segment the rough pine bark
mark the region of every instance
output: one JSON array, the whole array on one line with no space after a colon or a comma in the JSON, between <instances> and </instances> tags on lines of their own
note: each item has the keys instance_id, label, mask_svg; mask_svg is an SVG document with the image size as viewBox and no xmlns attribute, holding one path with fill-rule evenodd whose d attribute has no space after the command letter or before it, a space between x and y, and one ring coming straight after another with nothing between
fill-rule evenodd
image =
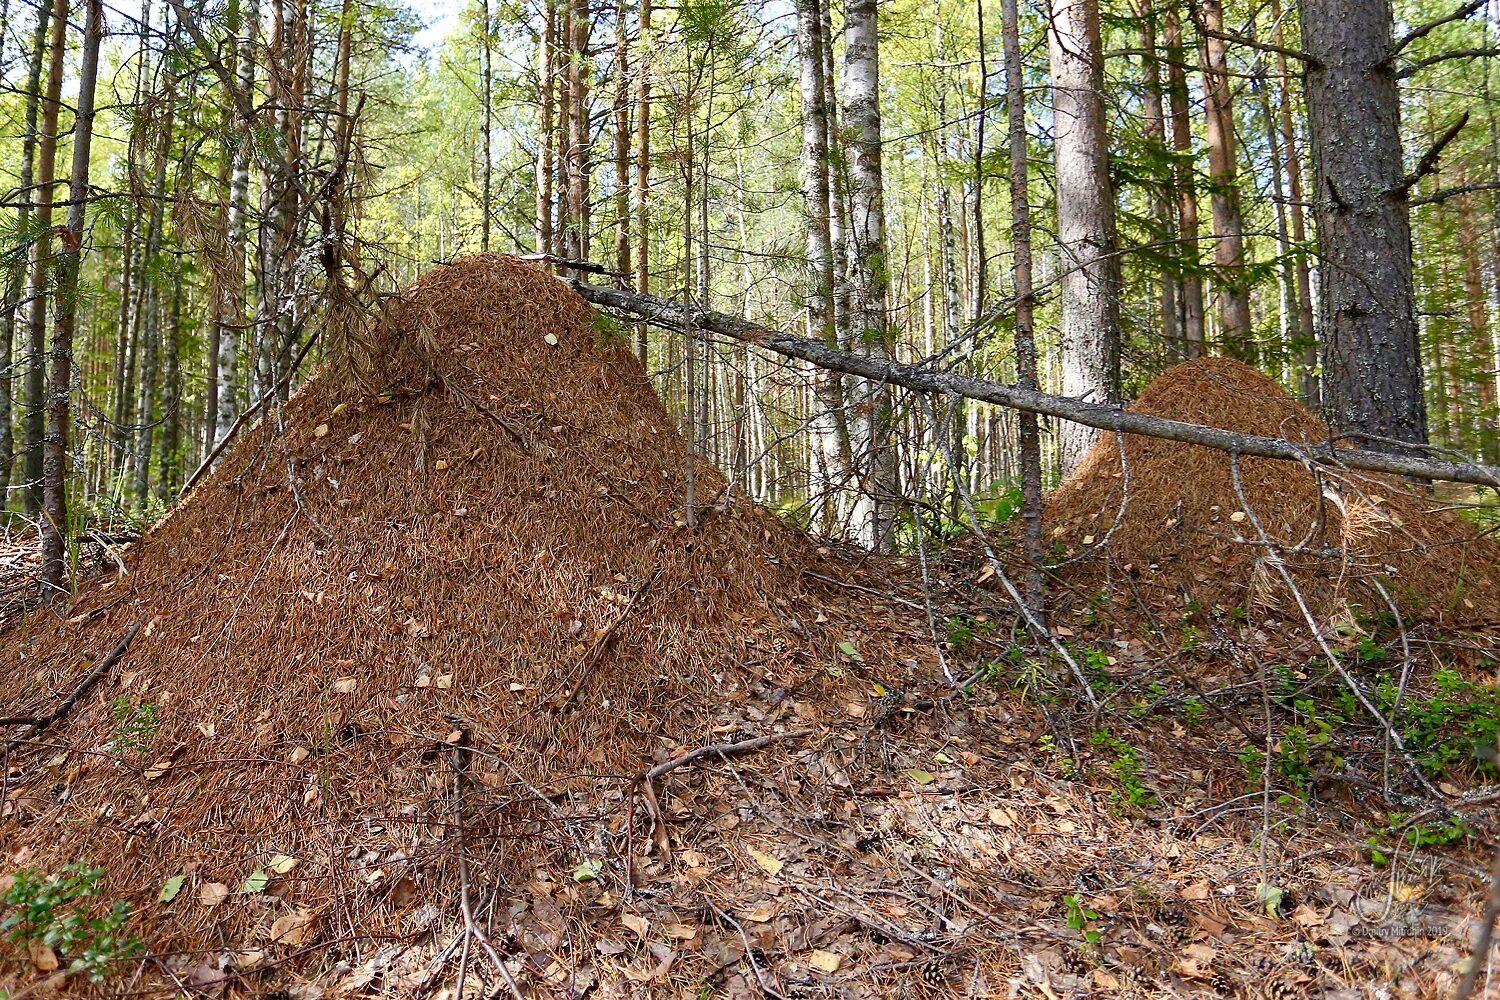
<instances>
[{"instance_id":1,"label":"rough pine bark","mask_svg":"<svg viewBox=\"0 0 1500 1000\"><path fill-rule=\"evenodd\" d=\"M651 134L650 123L652 87L651 82L651 58L655 44L652 0L640 0L638 15L639 55L637 60L636 127L634 208L636 216L635 288L641 292L649 291L650 278L648 236L651 158ZM646 367L648 360L647 325L639 324L636 331L636 351L642 366Z\"/></svg>"},{"instance_id":2,"label":"rough pine bark","mask_svg":"<svg viewBox=\"0 0 1500 1000\"><path fill-rule=\"evenodd\" d=\"M1371 446L1401 452L1409 449L1382 441L1426 443L1427 421L1414 302L1408 192L1400 136L1400 98L1391 57L1393 17L1389 0L1304 0L1300 8L1304 51L1314 60L1306 70L1306 93L1313 164L1312 189L1320 266L1319 326L1323 343L1324 405L1331 422L1342 432L1372 435Z\"/></svg>"},{"instance_id":3,"label":"rough pine bark","mask_svg":"<svg viewBox=\"0 0 1500 1000\"><path fill-rule=\"evenodd\" d=\"M538 96L538 131L535 173L535 212L536 252L545 255L553 255L553 195L555 138L553 129L554 107L554 63L556 11L554 0L543 0L537 52Z\"/></svg>"},{"instance_id":4,"label":"rough pine bark","mask_svg":"<svg viewBox=\"0 0 1500 1000\"><path fill-rule=\"evenodd\" d=\"M1120 336L1118 314L1120 280L1114 195L1108 168L1107 138L1103 94L1103 61L1098 0L1052 0L1048 35L1054 106L1058 238L1061 255L1061 350L1063 395L1099 403L1114 403L1120 399ZM1093 429L1065 422L1059 432L1059 456L1065 471L1073 469L1097 436Z\"/></svg>"},{"instance_id":5,"label":"rough pine bark","mask_svg":"<svg viewBox=\"0 0 1500 1000\"><path fill-rule=\"evenodd\" d=\"M877 10L876 0L848 0L845 10L844 134L850 159L853 296L851 313L858 349L869 356L888 357L889 322L888 309L889 263L885 248L885 217L883 193ZM865 380L849 387L853 414L851 434L858 488L853 521L854 532L863 544L876 550L889 548L898 495L893 486L895 473L892 448L889 440L892 402L889 386Z\"/></svg>"},{"instance_id":6,"label":"rough pine bark","mask_svg":"<svg viewBox=\"0 0 1500 1000\"><path fill-rule=\"evenodd\" d=\"M1295 250L1294 271L1297 299L1297 312L1293 328L1299 360L1301 394L1308 406L1320 407L1319 378L1317 368L1319 360L1310 269L1304 251L1307 239L1305 216L1303 175L1292 97L1292 79L1286 53L1277 54L1280 123L1289 202L1287 206L1291 240ZM1273 40L1278 47L1286 47L1279 0L1271 0L1270 13L1275 25Z\"/></svg>"}]
</instances>

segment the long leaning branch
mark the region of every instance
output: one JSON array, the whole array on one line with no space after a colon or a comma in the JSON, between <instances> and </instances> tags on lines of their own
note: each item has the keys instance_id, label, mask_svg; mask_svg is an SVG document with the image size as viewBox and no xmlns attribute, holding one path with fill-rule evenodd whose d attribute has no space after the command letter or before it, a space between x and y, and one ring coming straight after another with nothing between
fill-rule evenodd
<instances>
[{"instance_id":1,"label":"long leaning branch","mask_svg":"<svg viewBox=\"0 0 1500 1000\"><path fill-rule=\"evenodd\" d=\"M591 303L636 315L655 325L674 330L691 329L696 337L723 336L836 371L923 392L949 394L1070 421L1095 428L1183 442L1235 454L1333 466L1412 478L1463 483L1500 489L1500 467L1360 449L1340 449L1330 442L1295 442L1282 438L1247 434L1135 412L1116 407L1022 388L994 381L841 350L818 341L764 327L740 317L693 308L686 313L682 305L654 295L597 286L572 278L560 278Z\"/></svg>"}]
</instances>

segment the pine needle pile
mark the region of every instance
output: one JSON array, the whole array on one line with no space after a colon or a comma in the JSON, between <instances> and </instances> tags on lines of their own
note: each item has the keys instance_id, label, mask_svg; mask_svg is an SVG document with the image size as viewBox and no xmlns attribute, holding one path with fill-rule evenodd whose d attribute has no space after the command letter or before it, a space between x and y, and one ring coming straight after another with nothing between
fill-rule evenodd
<instances>
[{"instance_id":1,"label":"pine needle pile","mask_svg":"<svg viewBox=\"0 0 1500 1000\"><path fill-rule=\"evenodd\" d=\"M1084 556L1061 571L1065 582L1085 590L1127 582L1153 605L1180 604L1187 597L1201 605L1271 614L1300 621L1301 610L1277 563L1278 559L1315 615L1325 622L1359 612L1384 615L1394 606L1406 618L1467 625L1500 619L1496 574L1500 546L1420 486L1395 479L1246 456L1234 462L1222 451L1165 440L1124 434L1124 461L1118 436L1104 434L1077 469L1046 501L1045 537L1059 559ZM1312 445L1328 440L1328 426L1269 378L1246 364L1223 357L1182 362L1151 381L1132 406L1133 411L1251 434L1275 436Z\"/></svg>"},{"instance_id":2,"label":"pine needle pile","mask_svg":"<svg viewBox=\"0 0 1500 1000\"><path fill-rule=\"evenodd\" d=\"M750 690L796 689L804 700L836 682L822 667L839 659L838 635L805 621L803 566L821 559L810 544L754 505L741 502L708 463L695 467L696 509L684 510L686 445L625 343L598 326L591 308L554 278L516 259L489 253L440 266L387 305L371 333L380 390L365 396L318 375L228 452L217 469L124 559L129 571L88 585L64 616L39 615L11 632L1 655L0 703L19 714L48 712L134 624L141 630L113 670L45 738L10 749L0 833L10 866L52 871L79 859L104 868L108 897L133 903L137 931L156 953L183 951L194 976L209 953L248 953L242 971L336 940L365 941L409 930L410 909L425 902L452 916L457 892L452 804L456 780L467 788L469 865L484 872L567 849L550 827L556 808L598 810L601 784L619 788L671 748L712 743L715 707ZM879 640L868 639L862 657L878 658ZM162 890L177 875L180 900Z\"/></svg>"}]
</instances>

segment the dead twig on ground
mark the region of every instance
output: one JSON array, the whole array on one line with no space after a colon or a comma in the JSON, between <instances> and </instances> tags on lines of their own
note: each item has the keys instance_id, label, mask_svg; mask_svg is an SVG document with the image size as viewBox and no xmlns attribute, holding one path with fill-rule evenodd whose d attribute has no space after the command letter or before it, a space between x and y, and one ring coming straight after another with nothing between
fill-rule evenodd
<instances>
[{"instance_id":1,"label":"dead twig on ground","mask_svg":"<svg viewBox=\"0 0 1500 1000\"><path fill-rule=\"evenodd\" d=\"M141 626L137 623L130 626L112 650L95 665L63 700L50 713L30 719L5 720L5 724L26 724L28 728L19 735L7 741L5 748L7 752L16 746L36 736L64 717L77 703L114 665L127 652Z\"/></svg>"}]
</instances>

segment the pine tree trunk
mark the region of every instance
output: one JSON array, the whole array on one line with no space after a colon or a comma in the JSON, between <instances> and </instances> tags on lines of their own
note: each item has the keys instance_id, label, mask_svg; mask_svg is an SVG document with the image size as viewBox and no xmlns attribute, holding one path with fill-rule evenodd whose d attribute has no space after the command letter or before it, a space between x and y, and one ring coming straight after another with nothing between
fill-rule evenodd
<instances>
[{"instance_id":1,"label":"pine tree trunk","mask_svg":"<svg viewBox=\"0 0 1500 1000\"><path fill-rule=\"evenodd\" d=\"M1048 33L1054 104L1058 236L1062 258L1061 297L1062 394L1105 404L1120 399L1120 337L1118 315L1120 281L1114 196L1108 169L1108 145L1103 97L1103 61L1098 0L1051 0L1051 24ZM1071 471L1094 441L1095 430L1065 422L1058 431L1060 454L1065 470Z\"/></svg>"},{"instance_id":2,"label":"pine tree trunk","mask_svg":"<svg viewBox=\"0 0 1500 1000\"><path fill-rule=\"evenodd\" d=\"M47 412L45 394L49 274L52 268L50 253L60 100L64 72L68 7L67 0L55 0L50 32L49 66L38 145L37 185L35 192L37 235L32 255L26 372L25 455L25 508L28 514L40 513L43 502L44 442Z\"/></svg>"},{"instance_id":3,"label":"pine tree trunk","mask_svg":"<svg viewBox=\"0 0 1500 1000\"><path fill-rule=\"evenodd\" d=\"M1324 399L1331 421L1340 430L1405 442L1426 443L1427 423L1414 303L1411 235L1400 131L1400 95L1389 57L1392 40L1392 12L1389 0L1304 0L1300 7L1304 50L1315 60L1305 73L1314 173L1313 191L1320 263L1320 328L1323 344ZM1405 450L1377 440L1371 447Z\"/></svg>"},{"instance_id":4,"label":"pine tree trunk","mask_svg":"<svg viewBox=\"0 0 1500 1000\"><path fill-rule=\"evenodd\" d=\"M890 356L888 308L889 264L885 246L885 218L882 177L882 146L876 0L847 0L845 21L844 125L850 158L853 285L852 315L858 350L874 356ZM862 379L849 387L854 420L850 435L857 452L855 466L859 488L852 525L861 543L875 550L889 549L898 500L893 451L890 440L892 397L889 387Z\"/></svg>"},{"instance_id":5,"label":"pine tree trunk","mask_svg":"<svg viewBox=\"0 0 1500 1000\"><path fill-rule=\"evenodd\" d=\"M589 259L589 219L591 136L588 93L589 87L588 50L591 36L592 18L589 0L573 0L569 39L568 88L570 109L568 147L567 223L564 235L564 255L571 259L583 261Z\"/></svg>"},{"instance_id":6,"label":"pine tree trunk","mask_svg":"<svg viewBox=\"0 0 1500 1000\"><path fill-rule=\"evenodd\" d=\"M1178 241L1177 257L1182 262L1180 303L1182 335L1186 357L1190 359L1202 357L1206 350L1205 307L1201 273L1200 231L1197 188L1193 160L1193 142L1190 114L1190 95L1184 67L1185 52L1180 23L1175 9L1169 5L1165 12L1163 25L1168 58L1168 91L1171 117L1172 147L1178 158L1174 171L1174 187L1177 194L1178 216L1176 233Z\"/></svg>"},{"instance_id":7,"label":"pine tree trunk","mask_svg":"<svg viewBox=\"0 0 1500 1000\"><path fill-rule=\"evenodd\" d=\"M491 14L489 0L481 0L482 106L482 184L481 207L482 224L481 235L481 250L486 253L490 250L493 174L493 86Z\"/></svg>"},{"instance_id":8,"label":"pine tree trunk","mask_svg":"<svg viewBox=\"0 0 1500 1000\"><path fill-rule=\"evenodd\" d=\"M102 0L88 0L74 126L67 226L60 234L61 251L59 255L55 316L48 368L47 419L43 477L44 515L41 520L41 596L50 601L66 599L69 595L67 567L67 540L70 534L67 497L73 356L79 301L79 276L89 184L89 171L99 50L104 28Z\"/></svg>"},{"instance_id":9,"label":"pine tree trunk","mask_svg":"<svg viewBox=\"0 0 1500 1000\"><path fill-rule=\"evenodd\" d=\"M1214 229L1214 289L1219 338L1227 353L1253 364L1257 361L1249 301L1249 288L1244 275L1244 230L1240 199L1232 92L1228 80L1225 41L1207 32L1223 33L1223 11L1218 0L1202 0L1196 9L1202 17L1205 100L1211 181L1211 199Z\"/></svg>"}]
</instances>

